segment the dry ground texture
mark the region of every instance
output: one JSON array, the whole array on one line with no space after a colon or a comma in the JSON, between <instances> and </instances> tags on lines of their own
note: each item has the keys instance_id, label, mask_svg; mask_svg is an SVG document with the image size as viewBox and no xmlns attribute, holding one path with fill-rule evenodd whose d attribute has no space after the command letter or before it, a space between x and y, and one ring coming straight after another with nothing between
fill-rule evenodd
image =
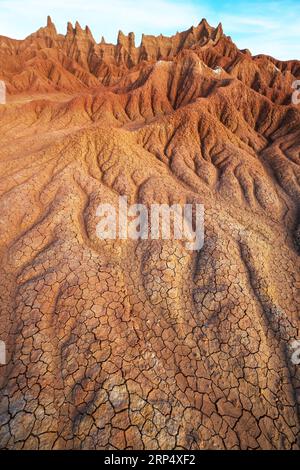
<instances>
[{"instance_id":1,"label":"dry ground texture","mask_svg":"<svg viewBox=\"0 0 300 470\"><path fill-rule=\"evenodd\" d=\"M134 35L119 34L117 45L96 43L89 28L69 24L66 36L58 34L49 17L47 26L20 42L0 36L0 79L7 83L8 103L0 106L0 257L0 337L7 346L7 366L0 366L0 448L18 449L299 449L300 367L291 361L290 343L299 337L300 167L300 106L291 104L292 83L300 77L300 61L281 62L266 56L252 56L248 50L240 51L219 27L211 28L206 21L171 38L144 36L140 47L135 46ZM188 251L181 240L100 241L96 235L96 207L103 202L116 203L120 195L127 195L130 203L200 203L205 205L205 245L199 252Z\"/></svg>"}]
</instances>

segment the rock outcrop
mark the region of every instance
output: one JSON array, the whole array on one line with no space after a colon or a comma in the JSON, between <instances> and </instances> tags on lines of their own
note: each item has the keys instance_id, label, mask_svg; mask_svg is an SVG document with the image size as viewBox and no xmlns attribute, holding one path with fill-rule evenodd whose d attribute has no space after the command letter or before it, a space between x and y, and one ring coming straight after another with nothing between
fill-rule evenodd
<instances>
[{"instance_id":1,"label":"rock outcrop","mask_svg":"<svg viewBox=\"0 0 300 470\"><path fill-rule=\"evenodd\" d=\"M299 449L300 367L292 357L294 344L299 338L299 283L300 107L292 104L293 82L300 78L300 61L281 62L273 58L239 50L221 27L211 28L206 21L172 37L143 36L140 46L136 46L134 34L119 33L116 45L96 42L89 28L69 23L66 35L58 34L50 17L45 27L21 41L0 36L0 79L7 83L7 103L0 106L0 211L0 300L0 338L7 346L7 366L0 366L0 448L10 449ZM181 240L98 240L96 209L101 202L117 203L119 195L127 196L130 203L205 204L205 244L200 252L187 251Z\"/></svg>"}]
</instances>

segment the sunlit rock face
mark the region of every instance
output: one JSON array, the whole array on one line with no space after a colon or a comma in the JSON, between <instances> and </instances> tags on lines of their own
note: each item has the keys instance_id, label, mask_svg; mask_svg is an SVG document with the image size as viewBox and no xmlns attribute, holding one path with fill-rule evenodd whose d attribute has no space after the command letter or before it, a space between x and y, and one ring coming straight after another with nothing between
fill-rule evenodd
<instances>
[{"instance_id":1,"label":"sunlit rock face","mask_svg":"<svg viewBox=\"0 0 300 470\"><path fill-rule=\"evenodd\" d=\"M59 34L49 17L47 25L21 42L0 36L0 78L7 86L7 103L0 107L0 231L0 336L6 359L0 365L0 448L18 449L299 449L300 368L297 358L299 334L299 200L300 106L292 103L293 83L300 78L300 61L281 62L268 56L253 56L247 51L240 51L221 29L210 27L206 21L172 37L143 36L140 47L135 45L134 35L119 33L117 45L96 42L89 28L69 24L66 35ZM205 208L205 241L201 251L189 251L183 240L100 240L96 233L98 205L104 203L117 204L120 196L127 196L129 204L203 204Z\"/></svg>"}]
</instances>

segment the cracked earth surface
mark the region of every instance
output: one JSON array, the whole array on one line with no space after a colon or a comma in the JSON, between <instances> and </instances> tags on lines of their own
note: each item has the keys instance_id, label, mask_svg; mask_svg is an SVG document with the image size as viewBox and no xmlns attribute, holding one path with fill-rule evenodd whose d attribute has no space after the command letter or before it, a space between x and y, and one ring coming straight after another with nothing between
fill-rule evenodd
<instances>
[{"instance_id":1,"label":"cracked earth surface","mask_svg":"<svg viewBox=\"0 0 300 470\"><path fill-rule=\"evenodd\" d=\"M221 30L210 28L206 22L174 39L145 37L143 49L134 48L132 36L119 35L118 45L97 45L86 29L68 27L66 39L57 34L50 20L47 27L20 43L0 37L0 60L9 94L7 104L0 107L0 192L0 257L0 337L7 345L7 366L0 366L0 448L12 449L299 449L300 368L291 361L290 343L299 337L299 199L300 107L290 105L291 82L300 76L300 62L280 63L265 57L252 58L247 51L240 52ZM101 202L118 203L119 195L126 195L130 203L197 203L205 205L205 246L198 252L187 251L182 240L100 241L96 235L96 209ZM22 73L15 68L17 51L22 60Z\"/></svg>"}]
</instances>

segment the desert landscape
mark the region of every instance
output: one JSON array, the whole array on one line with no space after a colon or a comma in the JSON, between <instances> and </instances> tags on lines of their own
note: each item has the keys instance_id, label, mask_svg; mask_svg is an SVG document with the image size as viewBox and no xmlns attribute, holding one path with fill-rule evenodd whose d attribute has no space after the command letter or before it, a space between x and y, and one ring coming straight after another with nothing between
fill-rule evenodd
<instances>
[{"instance_id":1,"label":"desert landscape","mask_svg":"<svg viewBox=\"0 0 300 470\"><path fill-rule=\"evenodd\" d=\"M295 360L295 345L300 338L299 277L300 228L300 105L292 102L295 81L300 79L300 61L281 61L239 49L219 24L215 29L204 19L197 26L169 37L143 35L140 46L135 45L135 35L119 33L116 45L95 40L89 27L68 23L66 34L59 34L49 16L46 25L22 41L0 36L0 79L6 86L6 104L0 104L0 338L6 346L6 363L0 366L0 449L83 449L87 450L190 449L300 449L300 361ZM131 204L203 204L205 209L205 239L203 249L189 252L182 240L101 240L96 236L97 208L102 202L116 204L120 196L126 196Z\"/></svg>"}]
</instances>

